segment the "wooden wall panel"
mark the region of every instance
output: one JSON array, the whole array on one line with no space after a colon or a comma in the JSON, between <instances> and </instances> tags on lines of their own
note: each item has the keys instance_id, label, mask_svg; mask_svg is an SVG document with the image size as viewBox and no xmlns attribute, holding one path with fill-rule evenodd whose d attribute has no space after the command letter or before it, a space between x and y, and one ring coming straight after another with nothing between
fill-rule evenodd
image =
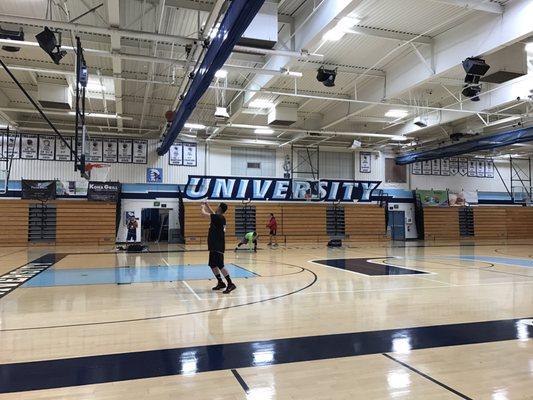
<instances>
[{"instance_id":1,"label":"wooden wall panel","mask_svg":"<svg viewBox=\"0 0 533 400\"><path fill-rule=\"evenodd\" d=\"M185 234L186 242L190 244L207 244L207 238L210 221L209 217L202 214L200 202L184 202L185 214ZM226 219L226 242L227 246L233 245L232 241L235 241L235 231L234 216L235 204L228 204L228 209L225 215ZM219 205L215 202L211 202L210 205L213 209Z\"/></svg>"},{"instance_id":2,"label":"wooden wall panel","mask_svg":"<svg viewBox=\"0 0 533 400\"><path fill-rule=\"evenodd\" d=\"M474 217L474 233L476 238L507 238L507 210L503 207L473 207Z\"/></svg>"},{"instance_id":3,"label":"wooden wall panel","mask_svg":"<svg viewBox=\"0 0 533 400\"><path fill-rule=\"evenodd\" d=\"M507 238L514 239L520 239L533 238L533 207L506 207L507 223Z\"/></svg>"},{"instance_id":4,"label":"wooden wall panel","mask_svg":"<svg viewBox=\"0 0 533 400\"><path fill-rule=\"evenodd\" d=\"M424 236L426 240L450 240L454 239L458 240L460 238L458 208L449 207L445 208L431 207L426 207L424 210Z\"/></svg>"},{"instance_id":5,"label":"wooden wall panel","mask_svg":"<svg viewBox=\"0 0 533 400\"><path fill-rule=\"evenodd\" d=\"M354 241L365 241L386 240L385 209L376 205L344 205L345 213L345 232L347 236L347 240Z\"/></svg>"},{"instance_id":6,"label":"wooden wall panel","mask_svg":"<svg viewBox=\"0 0 533 400\"><path fill-rule=\"evenodd\" d=\"M2 226L0 230L0 246L26 246L28 243L28 220L29 214L28 210L30 202L22 200L0 200L0 219L2 222Z\"/></svg>"},{"instance_id":7,"label":"wooden wall panel","mask_svg":"<svg viewBox=\"0 0 533 400\"><path fill-rule=\"evenodd\" d=\"M256 207L256 229L260 236L260 243L268 241L268 235L269 231L266 225L269 221L271 212L275 214L278 224L278 243L298 242L319 243L327 242L329 238L326 232L326 210L329 204L288 203L260 202L252 204ZM386 231L385 222L385 210L376 205L345 205L346 212L347 240L367 241L372 240L384 240ZM185 202L185 236L188 244L206 244L209 223L209 219L201 215L199 202ZM235 238L234 215L234 207L241 205L238 203L230 204L226 216L227 223L226 238L228 248L233 247L233 241L237 242L240 238Z\"/></svg>"},{"instance_id":8,"label":"wooden wall panel","mask_svg":"<svg viewBox=\"0 0 533 400\"><path fill-rule=\"evenodd\" d=\"M107 203L83 201L55 201L57 208L56 239L56 245L65 244L84 243L82 244L114 243L116 235L116 204L112 203Z\"/></svg>"}]
</instances>

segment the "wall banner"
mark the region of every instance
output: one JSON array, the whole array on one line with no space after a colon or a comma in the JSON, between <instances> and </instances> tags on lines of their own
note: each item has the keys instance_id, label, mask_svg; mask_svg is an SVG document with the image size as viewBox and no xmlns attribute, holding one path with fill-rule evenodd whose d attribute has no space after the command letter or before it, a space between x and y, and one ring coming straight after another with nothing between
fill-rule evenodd
<instances>
[{"instance_id":1,"label":"wall banner","mask_svg":"<svg viewBox=\"0 0 533 400\"><path fill-rule=\"evenodd\" d=\"M132 163L132 141L130 140L119 139L118 142L118 162L121 163Z\"/></svg>"},{"instance_id":2,"label":"wall banner","mask_svg":"<svg viewBox=\"0 0 533 400\"><path fill-rule=\"evenodd\" d=\"M479 159L476 163L476 169L477 177L484 178L485 176L485 161L479 161Z\"/></svg>"},{"instance_id":3,"label":"wall banner","mask_svg":"<svg viewBox=\"0 0 533 400\"><path fill-rule=\"evenodd\" d=\"M118 182L96 182L90 181L88 186L87 197L89 201L118 202L120 196L121 188L121 184Z\"/></svg>"},{"instance_id":4,"label":"wall banner","mask_svg":"<svg viewBox=\"0 0 533 400\"><path fill-rule=\"evenodd\" d=\"M422 175L422 163L420 162L416 162L412 164L412 174L415 175Z\"/></svg>"},{"instance_id":5,"label":"wall banner","mask_svg":"<svg viewBox=\"0 0 533 400\"><path fill-rule=\"evenodd\" d=\"M20 159L37 159L38 153L38 137L35 135L25 134L21 134L21 140Z\"/></svg>"},{"instance_id":6,"label":"wall banner","mask_svg":"<svg viewBox=\"0 0 533 400\"><path fill-rule=\"evenodd\" d=\"M133 163L140 164L147 164L148 152L147 154L148 142L145 140L133 140Z\"/></svg>"},{"instance_id":7,"label":"wall banner","mask_svg":"<svg viewBox=\"0 0 533 400\"><path fill-rule=\"evenodd\" d=\"M432 173L432 165L431 161L423 161L422 164L422 169L423 175L431 175Z\"/></svg>"},{"instance_id":8,"label":"wall banner","mask_svg":"<svg viewBox=\"0 0 533 400\"><path fill-rule=\"evenodd\" d=\"M311 189L312 182L294 179L235 177L207 176L196 176L190 175L185 190L185 198L193 200L209 199L214 200L247 200L264 201L268 200L281 201L304 201L309 200L308 194ZM372 202L372 193L381 185L381 181L320 180L316 182L318 186L318 198L312 201Z\"/></svg>"},{"instance_id":9,"label":"wall banner","mask_svg":"<svg viewBox=\"0 0 533 400\"><path fill-rule=\"evenodd\" d=\"M117 162L118 152L118 147L117 140L115 139L103 139L103 162L110 163L115 163Z\"/></svg>"},{"instance_id":10,"label":"wall banner","mask_svg":"<svg viewBox=\"0 0 533 400\"><path fill-rule=\"evenodd\" d=\"M55 156L55 152L56 144L55 136L51 136L39 135L39 149L38 158L41 160L54 160ZM66 146L62 145L66 148ZM67 151L68 153L68 148Z\"/></svg>"},{"instance_id":11,"label":"wall banner","mask_svg":"<svg viewBox=\"0 0 533 400\"><path fill-rule=\"evenodd\" d=\"M444 176L450 176L450 160L447 158L443 158L445 159L441 159L441 175Z\"/></svg>"},{"instance_id":12,"label":"wall banner","mask_svg":"<svg viewBox=\"0 0 533 400\"><path fill-rule=\"evenodd\" d=\"M468 176L471 177L477 177L477 168L476 161L474 160L468 160Z\"/></svg>"},{"instance_id":13,"label":"wall banner","mask_svg":"<svg viewBox=\"0 0 533 400\"><path fill-rule=\"evenodd\" d=\"M494 178L494 164L492 160L487 160L485 164L485 176L488 178Z\"/></svg>"},{"instance_id":14,"label":"wall banner","mask_svg":"<svg viewBox=\"0 0 533 400\"><path fill-rule=\"evenodd\" d=\"M197 147L196 143L187 143L183 142L182 144L183 148L183 165L186 166L191 166L196 167L197 165Z\"/></svg>"},{"instance_id":15,"label":"wall banner","mask_svg":"<svg viewBox=\"0 0 533 400\"><path fill-rule=\"evenodd\" d=\"M360 173L371 173L371 153L365 152L361 152L359 153L360 161Z\"/></svg>"},{"instance_id":16,"label":"wall banner","mask_svg":"<svg viewBox=\"0 0 533 400\"><path fill-rule=\"evenodd\" d=\"M56 153L55 157L56 161L71 161L72 157L71 152L69 149L62 140L59 139L55 141ZM73 142L72 138L69 137L65 137L66 142L73 148Z\"/></svg>"},{"instance_id":17,"label":"wall banner","mask_svg":"<svg viewBox=\"0 0 533 400\"><path fill-rule=\"evenodd\" d=\"M170 147L169 154L169 165L178 166L182 166L183 164L183 148L182 143L175 143Z\"/></svg>"},{"instance_id":18,"label":"wall banner","mask_svg":"<svg viewBox=\"0 0 533 400\"><path fill-rule=\"evenodd\" d=\"M88 161L93 162L102 162L102 140L98 139L92 139L87 142L87 143L89 154Z\"/></svg>"}]
</instances>

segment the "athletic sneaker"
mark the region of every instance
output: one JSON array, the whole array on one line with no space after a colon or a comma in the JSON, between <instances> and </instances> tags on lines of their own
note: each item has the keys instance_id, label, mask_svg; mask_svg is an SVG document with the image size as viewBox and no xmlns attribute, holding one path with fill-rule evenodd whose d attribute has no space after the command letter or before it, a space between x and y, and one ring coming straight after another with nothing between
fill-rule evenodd
<instances>
[{"instance_id":1,"label":"athletic sneaker","mask_svg":"<svg viewBox=\"0 0 533 400\"><path fill-rule=\"evenodd\" d=\"M226 284L223 282L219 282L216 286L211 289L215 291L218 290L224 289L226 288Z\"/></svg>"},{"instance_id":2,"label":"athletic sneaker","mask_svg":"<svg viewBox=\"0 0 533 400\"><path fill-rule=\"evenodd\" d=\"M229 284L227 288L222 292L225 294L227 294L231 292L236 289L236 285L232 283L230 284Z\"/></svg>"}]
</instances>

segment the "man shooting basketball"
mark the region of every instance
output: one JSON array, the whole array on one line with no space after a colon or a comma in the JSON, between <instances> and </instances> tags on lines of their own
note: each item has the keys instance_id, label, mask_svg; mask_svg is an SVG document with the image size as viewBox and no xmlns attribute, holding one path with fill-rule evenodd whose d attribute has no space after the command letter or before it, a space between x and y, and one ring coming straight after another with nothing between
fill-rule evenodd
<instances>
[{"instance_id":1,"label":"man shooting basketball","mask_svg":"<svg viewBox=\"0 0 533 400\"><path fill-rule=\"evenodd\" d=\"M201 209L203 214L210 217L210 225L208 235L209 265L218 282L216 286L211 289L217 290L226 289L222 292L226 294L236 289L236 287L233 283L227 270L224 266L225 238L225 233L226 221L224 214L227 210L228 206L224 203L220 203L216 211L213 211L206 201L202 205ZM227 281L227 285L223 282L221 273Z\"/></svg>"}]
</instances>

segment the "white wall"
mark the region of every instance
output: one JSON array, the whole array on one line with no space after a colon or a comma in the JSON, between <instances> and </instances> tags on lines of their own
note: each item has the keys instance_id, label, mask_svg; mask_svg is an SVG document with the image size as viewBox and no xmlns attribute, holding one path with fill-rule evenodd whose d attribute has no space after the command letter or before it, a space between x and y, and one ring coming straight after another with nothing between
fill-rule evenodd
<instances>
[{"instance_id":1,"label":"white wall","mask_svg":"<svg viewBox=\"0 0 533 400\"><path fill-rule=\"evenodd\" d=\"M207 144L207 154L205 143L198 143L197 159L197 167L181 167L168 165L168 155L159 158L156 153L158 140L149 140L148 164L113 164L109 175L108 180L115 180L125 183L146 183L146 168L151 167L163 168L163 183L172 184L186 184L189 174L205 175L232 176L231 165L231 145ZM391 188L398 189L449 189L453 191L476 191L507 192L497 173L494 178L475 178L459 176L437 176L411 175L409 166L407 183L401 184L385 183L385 158L395 156L377 152L372 152L372 173L361 173L359 169L359 153L355 152L353 180L379 180L384 182L381 187L385 189ZM10 180L29 179L44 179L81 180L79 174L73 171L73 162L44 161L36 160L14 160ZM276 149L276 158L275 163L276 177L283 177L284 171L282 166L286 156L291 154L290 145ZM494 160L506 184L510 186L510 169L508 160ZM350 149L328 149L327 152L336 152L353 153Z\"/></svg>"},{"instance_id":2,"label":"white wall","mask_svg":"<svg viewBox=\"0 0 533 400\"><path fill-rule=\"evenodd\" d=\"M453 192L470 191L506 192L505 186L496 171L494 178L480 178L456 175L456 176L411 175L411 189L448 189ZM508 160L495 160L495 167L497 167L506 185L510 188L510 165Z\"/></svg>"}]
</instances>

